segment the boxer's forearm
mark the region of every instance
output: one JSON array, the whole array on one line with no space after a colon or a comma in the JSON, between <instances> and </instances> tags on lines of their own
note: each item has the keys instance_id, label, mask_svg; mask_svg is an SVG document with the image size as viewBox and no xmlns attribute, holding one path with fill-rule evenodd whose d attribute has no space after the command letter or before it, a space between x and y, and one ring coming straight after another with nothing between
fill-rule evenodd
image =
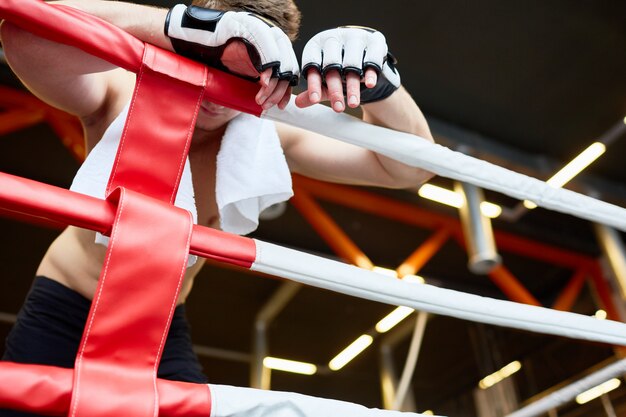
<instances>
[{"instance_id":1,"label":"boxer's forearm","mask_svg":"<svg viewBox=\"0 0 626 417\"><path fill-rule=\"evenodd\" d=\"M402 86L389 97L381 101L362 105L363 113L363 120L369 123L416 135L432 142L434 141L427 122L422 112L407 91ZM398 182L398 187L412 187L417 186L429 180L434 175L427 171L411 167L379 154L377 158L384 167Z\"/></svg>"},{"instance_id":2,"label":"boxer's forearm","mask_svg":"<svg viewBox=\"0 0 626 417\"><path fill-rule=\"evenodd\" d=\"M362 104L363 114L363 120L369 123L416 135L433 142L433 138L425 118L417 105L412 98L404 88L405 87L401 87L389 97L381 101L366 104Z\"/></svg>"},{"instance_id":3,"label":"boxer's forearm","mask_svg":"<svg viewBox=\"0 0 626 417\"><path fill-rule=\"evenodd\" d=\"M72 7L78 9L102 19L126 31L132 35L143 41L169 50L173 50L170 40L164 33L164 26L165 20L168 10L161 8L124 2L97 0L61 0L59 1L52 1L49 3Z\"/></svg>"}]
</instances>

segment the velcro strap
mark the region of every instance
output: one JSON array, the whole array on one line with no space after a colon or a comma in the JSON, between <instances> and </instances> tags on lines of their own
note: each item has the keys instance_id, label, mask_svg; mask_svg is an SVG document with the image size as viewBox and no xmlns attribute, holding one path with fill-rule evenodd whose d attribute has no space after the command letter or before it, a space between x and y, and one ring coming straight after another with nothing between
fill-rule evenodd
<instances>
[{"instance_id":1,"label":"velcro strap","mask_svg":"<svg viewBox=\"0 0 626 417\"><path fill-rule=\"evenodd\" d=\"M177 55L146 44L142 67L138 75L134 94L130 106L126 123L106 191L107 195L119 186L145 194L166 202L174 202L204 91L207 75L207 68L201 64L192 62Z\"/></svg>"}]
</instances>

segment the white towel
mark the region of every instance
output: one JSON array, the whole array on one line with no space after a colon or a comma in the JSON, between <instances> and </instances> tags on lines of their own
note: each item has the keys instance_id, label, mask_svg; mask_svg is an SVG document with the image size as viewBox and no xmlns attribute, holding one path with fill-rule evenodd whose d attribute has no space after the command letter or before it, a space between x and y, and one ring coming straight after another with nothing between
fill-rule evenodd
<instances>
[{"instance_id":1,"label":"white towel","mask_svg":"<svg viewBox=\"0 0 626 417\"><path fill-rule=\"evenodd\" d=\"M258 226L259 214L270 206L287 200L293 196L291 177L279 140L274 123L246 114L241 114L230 122L225 132L217 158L216 181L216 199L220 216L222 230L242 235L254 231Z\"/></svg>"},{"instance_id":2,"label":"white towel","mask_svg":"<svg viewBox=\"0 0 626 417\"><path fill-rule=\"evenodd\" d=\"M275 127L275 123L242 113L228 124L217 157L216 184L216 199L220 216L222 230L233 233L248 234L257 228L259 213L269 206L289 199L293 194L290 174ZM70 190L103 199L127 115L128 104L107 129L102 138L89 154L74 178ZM189 159L187 159L174 205L192 212L194 223L197 223L197 214ZM108 246L108 239L98 233L95 242Z\"/></svg>"}]
</instances>

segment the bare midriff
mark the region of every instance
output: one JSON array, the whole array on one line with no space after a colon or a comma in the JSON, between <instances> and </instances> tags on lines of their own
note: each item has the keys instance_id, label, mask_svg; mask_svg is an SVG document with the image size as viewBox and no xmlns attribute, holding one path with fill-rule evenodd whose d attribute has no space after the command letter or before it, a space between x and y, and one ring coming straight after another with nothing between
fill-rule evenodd
<instances>
[{"instance_id":1,"label":"bare midriff","mask_svg":"<svg viewBox=\"0 0 626 417\"><path fill-rule=\"evenodd\" d=\"M61 233L49 248L38 268L37 275L45 276L58 282L74 290L89 299L93 298L105 259L106 247L95 243L95 232L70 226ZM215 228L219 228L219 219L217 205L215 199L215 162L221 141L210 141L192 147L189 155L191 166L195 198L198 216L198 224ZM178 299L178 304L183 304L192 288L194 278L198 273L204 263L204 259L199 259L196 263L187 269Z\"/></svg>"}]
</instances>

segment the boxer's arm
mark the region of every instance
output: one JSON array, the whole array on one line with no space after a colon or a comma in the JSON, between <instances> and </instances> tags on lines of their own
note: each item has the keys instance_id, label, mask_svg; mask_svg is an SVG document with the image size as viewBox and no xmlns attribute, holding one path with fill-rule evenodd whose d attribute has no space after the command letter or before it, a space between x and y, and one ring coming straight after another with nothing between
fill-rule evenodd
<instances>
[{"instance_id":1,"label":"boxer's arm","mask_svg":"<svg viewBox=\"0 0 626 417\"><path fill-rule=\"evenodd\" d=\"M126 92L133 83L132 75L101 59L75 48L38 37L5 21L2 30L2 39L8 63L16 74L29 90L44 101L56 107L78 116L88 124L106 122L119 105L118 101L127 99ZM135 36L163 47L171 49L171 45L163 33L163 24L167 10L127 3L94 0L51 1L49 4L73 7L106 20L130 32Z\"/></svg>"},{"instance_id":2,"label":"boxer's arm","mask_svg":"<svg viewBox=\"0 0 626 417\"><path fill-rule=\"evenodd\" d=\"M164 33L163 28L168 9L118 1L88 0L56 0L48 2L52 4L67 6L81 10L108 22L120 28L143 41L168 50L173 51L172 45L169 39Z\"/></svg>"},{"instance_id":3,"label":"boxer's arm","mask_svg":"<svg viewBox=\"0 0 626 417\"><path fill-rule=\"evenodd\" d=\"M47 103L81 117L88 117L99 112L110 94L110 81L116 77L113 65L74 48L47 40L34 35L6 21L0 27L0 34L7 61L14 72L31 92Z\"/></svg>"},{"instance_id":4,"label":"boxer's arm","mask_svg":"<svg viewBox=\"0 0 626 417\"><path fill-rule=\"evenodd\" d=\"M46 40L31 34L9 23L4 23L2 30L3 43L8 62L21 80L33 93L48 103L85 119L98 118L101 114L106 114L113 98L120 95L118 88L121 70L107 62L74 48ZM65 0L51 2L52 4L73 7L89 13L125 30L139 39L172 51L171 43L163 30L168 10L130 3L95 0ZM287 104L282 99L287 88L285 82L277 83L269 80L273 70L269 69L261 75L261 87L256 101L267 107L278 103ZM235 42L229 48L229 56L233 56L235 61L241 61L245 56L245 47ZM279 92L279 86L284 87Z\"/></svg>"},{"instance_id":5,"label":"boxer's arm","mask_svg":"<svg viewBox=\"0 0 626 417\"><path fill-rule=\"evenodd\" d=\"M308 80L308 89L297 96L296 105L306 107L327 99L335 111L340 112L345 109L344 92L348 106L356 108L361 100L364 121L381 126L417 135L429 141L433 139L424 116L412 98L400 84L400 77L395 65L395 60L388 52L384 35L371 29L356 27L344 27L322 32L308 41L303 54L303 74ZM374 152L336 141L302 130L280 125L282 143L291 168L296 172L319 179L339 182L401 188L418 186L433 176L430 172L408 166Z\"/></svg>"},{"instance_id":6,"label":"boxer's arm","mask_svg":"<svg viewBox=\"0 0 626 417\"><path fill-rule=\"evenodd\" d=\"M321 180L348 184L377 186L389 188L408 188L418 186L432 178L433 174L427 171L409 166L369 150L301 129L277 123L277 127L288 163L293 172ZM364 121L381 126L417 135L432 142L433 139L424 116L416 104L404 88L400 87L389 97L381 101L362 105Z\"/></svg>"},{"instance_id":7,"label":"boxer's arm","mask_svg":"<svg viewBox=\"0 0 626 417\"><path fill-rule=\"evenodd\" d=\"M255 100L266 109L277 104L281 107L286 106L291 90L288 84L298 81L299 67L288 37L278 28L254 17L251 13L225 12L218 14L220 18L204 20L210 10L197 7L188 8L180 3L170 10L130 3L95 0L60 0L53 3L77 8L102 19L122 29L143 41L236 74L251 78L260 77L260 88ZM270 61L255 62L249 49L254 50L258 55ZM216 51L214 57L206 52L212 49ZM271 81L277 77L280 81ZM206 60L207 55L212 59Z\"/></svg>"},{"instance_id":8,"label":"boxer's arm","mask_svg":"<svg viewBox=\"0 0 626 417\"><path fill-rule=\"evenodd\" d=\"M383 100L362 105L363 115L363 120L369 123L416 135L431 142L435 142L423 114L408 92L402 86L390 96ZM388 174L400 182L403 187L418 186L432 178L434 174L424 170L407 166L380 154L376 154L377 160Z\"/></svg>"}]
</instances>

